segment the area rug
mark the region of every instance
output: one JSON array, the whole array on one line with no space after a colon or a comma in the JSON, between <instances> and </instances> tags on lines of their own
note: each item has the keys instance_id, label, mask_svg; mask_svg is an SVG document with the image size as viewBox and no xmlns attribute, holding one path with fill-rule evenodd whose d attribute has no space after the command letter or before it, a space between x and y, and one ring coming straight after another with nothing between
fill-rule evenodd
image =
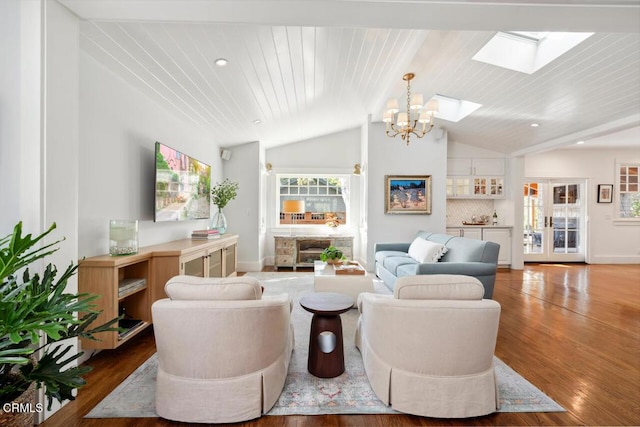
<instances>
[{"instance_id":1,"label":"area rug","mask_svg":"<svg viewBox=\"0 0 640 427\"><path fill-rule=\"evenodd\" d=\"M313 274L297 272L274 272L270 273L250 273L246 274L257 278L265 288L265 295L285 292L290 294L295 302L292 314L296 342L283 392L278 401L266 415L366 414L397 413L377 399L367 380L361 356L353 342L358 314L355 309L341 315L344 334L345 372L338 377L330 379L320 379L307 372L308 337L312 314L302 309L297 302L300 296L313 291ZM157 355L153 355L89 413L86 418L157 417L155 410L155 383L157 368ZM566 410L497 358L494 358L499 394L499 412L562 412ZM391 293L383 284L375 279L374 288L377 293Z\"/></svg>"}]
</instances>

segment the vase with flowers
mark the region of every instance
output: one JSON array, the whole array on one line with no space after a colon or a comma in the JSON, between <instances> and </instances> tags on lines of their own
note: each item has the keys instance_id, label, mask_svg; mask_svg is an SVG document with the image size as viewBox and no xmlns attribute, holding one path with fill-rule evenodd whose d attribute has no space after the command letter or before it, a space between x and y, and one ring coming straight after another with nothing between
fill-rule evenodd
<instances>
[{"instance_id":1,"label":"vase with flowers","mask_svg":"<svg viewBox=\"0 0 640 427\"><path fill-rule=\"evenodd\" d=\"M331 233L335 233L340 225L340 221L335 214L331 213L326 213L325 216L325 224L330 228L331 232Z\"/></svg>"},{"instance_id":2,"label":"vase with flowers","mask_svg":"<svg viewBox=\"0 0 640 427\"><path fill-rule=\"evenodd\" d=\"M227 220L222 210L229 202L237 197L237 192L240 185L236 182L232 182L227 178L222 182L217 184L211 189L212 202L217 208L217 210L211 218L210 229L218 230L219 234L224 234L227 230Z\"/></svg>"}]
</instances>

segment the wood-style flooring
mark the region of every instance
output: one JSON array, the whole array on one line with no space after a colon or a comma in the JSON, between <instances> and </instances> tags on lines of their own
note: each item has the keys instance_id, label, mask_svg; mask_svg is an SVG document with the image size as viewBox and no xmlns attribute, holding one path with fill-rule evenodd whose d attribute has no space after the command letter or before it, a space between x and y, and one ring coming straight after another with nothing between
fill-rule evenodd
<instances>
[{"instance_id":1,"label":"wood-style flooring","mask_svg":"<svg viewBox=\"0 0 640 427\"><path fill-rule=\"evenodd\" d=\"M565 413L498 413L482 417L458 420L434 419L403 415L265 416L254 421L235 425L276 426L400 426L445 425L640 425L640 265L528 264L524 270L499 270L493 298L503 305L496 351L498 357L565 408ZM88 384L80 390L76 400L68 404L44 423L44 427L101 426L189 426L156 418L98 419L83 419L85 415L155 351L153 333L148 332L119 349L101 352L87 362L95 368L86 377Z\"/></svg>"}]
</instances>

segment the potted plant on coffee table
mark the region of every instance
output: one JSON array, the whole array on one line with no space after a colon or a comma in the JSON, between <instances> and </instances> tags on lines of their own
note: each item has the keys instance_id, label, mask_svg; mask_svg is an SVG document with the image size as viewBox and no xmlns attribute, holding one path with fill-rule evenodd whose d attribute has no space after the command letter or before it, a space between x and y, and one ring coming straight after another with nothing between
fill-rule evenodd
<instances>
[{"instance_id":1,"label":"potted plant on coffee table","mask_svg":"<svg viewBox=\"0 0 640 427\"><path fill-rule=\"evenodd\" d=\"M102 325L89 329L89 325L95 320L99 313L91 302L99 295L67 293L65 289L68 281L76 272L78 266L71 263L60 276L55 265L48 264L42 274L31 274L29 267L34 262L45 258L58 250L57 246L62 240L43 244L43 239L56 228L55 223L45 232L33 238L30 234L22 236L22 222L14 227L12 234L0 238L0 409L0 426L10 425L15 426L22 422L26 425L33 425L33 413L22 411L8 411L14 401L27 403L27 407L34 408L35 389L44 387L50 409L54 398L59 401L74 400L73 390L81 387L86 383L82 376L92 369L87 366L67 366L80 357L83 353L73 353L71 344L59 343L64 340L75 337L95 339L94 334L99 332L119 330L111 326L119 319L114 319Z\"/></svg>"},{"instance_id":2,"label":"potted plant on coffee table","mask_svg":"<svg viewBox=\"0 0 640 427\"><path fill-rule=\"evenodd\" d=\"M321 261L325 262L329 264L333 264L335 265L340 264L347 258L343 254L343 252L334 246L329 246L323 250L320 256Z\"/></svg>"}]
</instances>

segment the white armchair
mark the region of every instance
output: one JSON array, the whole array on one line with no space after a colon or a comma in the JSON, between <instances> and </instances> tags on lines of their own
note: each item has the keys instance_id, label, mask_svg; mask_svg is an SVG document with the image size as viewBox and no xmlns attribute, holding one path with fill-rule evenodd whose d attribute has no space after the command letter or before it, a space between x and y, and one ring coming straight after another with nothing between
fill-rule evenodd
<instances>
[{"instance_id":1,"label":"white armchair","mask_svg":"<svg viewBox=\"0 0 640 427\"><path fill-rule=\"evenodd\" d=\"M152 306L152 312L159 364L157 377L156 410L160 417L181 422L228 423L249 420L259 417L273 406L282 392L293 348L293 328L290 317L293 302L287 294L264 298L259 282L255 278L245 277L218 279L177 276L166 282L165 291L170 298L156 301Z\"/></svg>"},{"instance_id":2,"label":"white armchair","mask_svg":"<svg viewBox=\"0 0 640 427\"><path fill-rule=\"evenodd\" d=\"M359 318L356 333L356 344L362 355L367 376L376 395L385 403L402 412L423 416L443 418L462 418L489 414L497 409L497 391L493 362L501 306L496 301L483 299L484 289L480 281L470 276L450 275L418 275L399 278L393 295L362 293L358 299Z\"/></svg>"}]
</instances>

